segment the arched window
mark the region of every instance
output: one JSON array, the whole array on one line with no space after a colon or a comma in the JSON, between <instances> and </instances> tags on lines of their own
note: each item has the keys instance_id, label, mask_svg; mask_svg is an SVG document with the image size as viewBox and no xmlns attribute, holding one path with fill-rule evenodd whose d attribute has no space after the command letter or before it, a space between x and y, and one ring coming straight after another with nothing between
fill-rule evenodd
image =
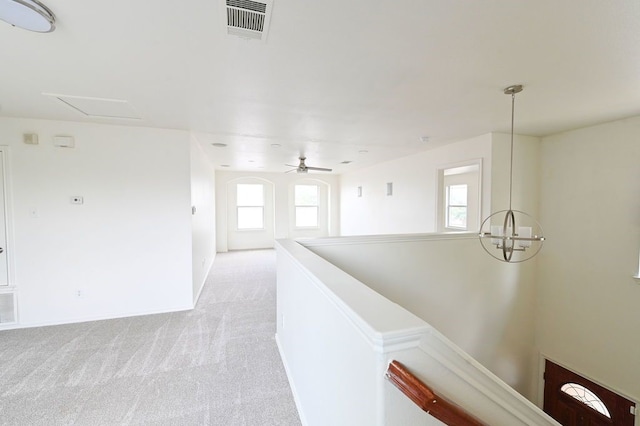
<instances>
[{"instance_id":1,"label":"arched window","mask_svg":"<svg viewBox=\"0 0 640 426\"><path fill-rule=\"evenodd\" d=\"M609 418L611 418L610 414L602 400L596 396L593 392L581 385L574 383L566 383L561 387L561 391L583 403Z\"/></svg>"}]
</instances>

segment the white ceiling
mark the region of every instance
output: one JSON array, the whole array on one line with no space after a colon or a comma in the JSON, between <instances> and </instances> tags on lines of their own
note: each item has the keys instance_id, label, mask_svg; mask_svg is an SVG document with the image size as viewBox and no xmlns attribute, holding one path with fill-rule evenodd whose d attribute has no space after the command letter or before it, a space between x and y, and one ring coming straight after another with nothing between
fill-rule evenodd
<instances>
[{"instance_id":1,"label":"white ceiling","mask_svg":"<svg viewBox=\"0 0 640 426\"><path fill-rule=\"evenodd\" d=\"M516 133L545 135L604 121L640 114L640 3L636 0L396 0L392 1L366 0L275 0L266 43L226 35L223 0L160 1L156 0L43 0L57 16L57 30L48 34L31 33L0 22L0 115L184 129L193 131L218 169L224 163L232 170L286 171L284 163L297 164L298 154L305 153L310 166L330 167L342 172L493 131L509 132L510 100L501 89L519 82L526 88L516 99ZM141 120L87 118L45 93L124 100L141 116ZM227 143L227 148L214 148L210 143ZM429 136L429 143L420 142L420 136Z\"/></svg>"}]
</instances>

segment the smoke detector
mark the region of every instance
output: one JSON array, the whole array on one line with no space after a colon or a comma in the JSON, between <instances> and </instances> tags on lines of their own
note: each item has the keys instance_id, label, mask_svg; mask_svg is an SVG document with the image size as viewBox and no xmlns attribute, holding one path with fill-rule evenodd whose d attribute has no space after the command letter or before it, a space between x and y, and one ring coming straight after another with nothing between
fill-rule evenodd
<instances>
[{"instance_id":1,"label":"smoke detector","mask_svg":"<svg viewBox=\"0 0 640 426\"><path fill-rule=\"evenodd\" d=\"M260 1L248 0L226 0L227 34L237 36L247 39L255 39L265 41L269 26L273 0L264 0Z\"/></svg>"}]
</instances>

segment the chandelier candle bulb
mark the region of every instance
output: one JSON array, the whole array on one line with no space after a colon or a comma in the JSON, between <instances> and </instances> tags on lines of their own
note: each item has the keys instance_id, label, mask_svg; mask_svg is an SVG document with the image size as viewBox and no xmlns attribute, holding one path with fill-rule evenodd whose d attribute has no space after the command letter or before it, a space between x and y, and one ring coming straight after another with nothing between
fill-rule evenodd
<instances>
[{"instance_id":1,"label":"chandelier candle bulb","mask_svg":"<svg viewBox=\"0 0 640 426\"><path fill-rule=\"evenodd\" d=\"M491 226L491 234L492 236L501 237L502 235L502 228L501 226L497 226L493 225L495 226ZM496 246L500 244L501 240L501 238L492 238L491 240L491 244Z\"/></svg>"},{"instance_id":2,"label":"chandelier candle bulb","mask_svg":"<svg viewBox=\"0 0 640 426\"><path fill-rule=\"evenodd\" d=\"M532 228L530 227L518 227L518 236L522 238L528 238L530 239L532 235ZM530 248L531 246L531 241L527 240L520 240L519 239L518 244L520 248Z\"/></svg>"}]
</instances>

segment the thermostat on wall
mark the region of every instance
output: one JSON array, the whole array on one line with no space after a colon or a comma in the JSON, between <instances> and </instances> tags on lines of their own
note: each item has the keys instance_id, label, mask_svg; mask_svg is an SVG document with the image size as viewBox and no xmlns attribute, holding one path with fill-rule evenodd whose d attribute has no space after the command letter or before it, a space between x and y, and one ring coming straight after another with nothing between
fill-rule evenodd
<instances>
[{"instance_id":1,"label":"thermostat on wall","mask_svg":"<svg viewBox=\"0 0 640 426\"><path fill-rule=\"evenodd\" d=\"M74 148L74 138L71 136L54 136L53 139L53 145L56 147Z\"/></svg>"}]
</instances>

